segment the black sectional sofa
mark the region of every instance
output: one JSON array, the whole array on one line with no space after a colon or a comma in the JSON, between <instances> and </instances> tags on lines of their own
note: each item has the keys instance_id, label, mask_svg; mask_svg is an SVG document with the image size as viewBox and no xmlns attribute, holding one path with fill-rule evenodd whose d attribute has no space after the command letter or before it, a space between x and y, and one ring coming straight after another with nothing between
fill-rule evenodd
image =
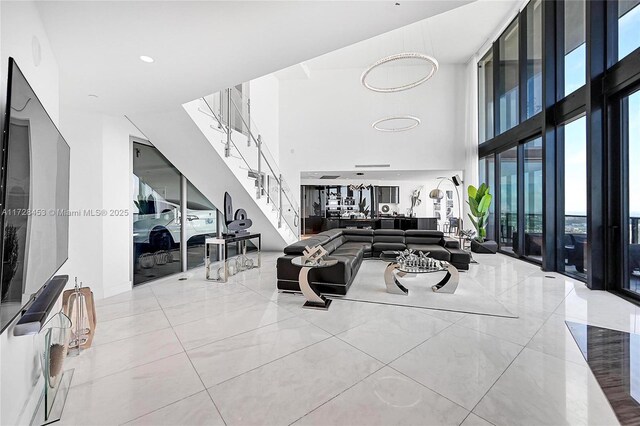
<instances>
[{"instance_id":1,"label":"black sectional sofa","mask_svg":"<svg viewBox=\"0 0 640 426\"><path fill-rule=\"evenodd\" d=\"M306 246L312 247L320 244L325 248L331 257L337 259L338 263L330 267L313 269L309 273L309 279L320 292L326 294L346 295L348 290L364 258L378 258L382 251L412 249L430 253L430 257L447 261L460 270L469 270L470 254L460 249L457 239L445 237L441 231L420 230L360 229L331 229L285 247L284 255L277 260L277 289L285 291L300 291L298 280L300 268L291 264L291 259L302 255Z\"/></svg>"}]
</instances>

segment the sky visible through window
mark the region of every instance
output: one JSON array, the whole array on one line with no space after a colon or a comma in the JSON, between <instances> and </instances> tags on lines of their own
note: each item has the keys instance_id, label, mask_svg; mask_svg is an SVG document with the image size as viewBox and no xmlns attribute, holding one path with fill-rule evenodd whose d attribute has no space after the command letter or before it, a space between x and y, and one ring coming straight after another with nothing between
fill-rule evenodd
<instances>
[{"instance_id":1,"label":"sky visible through window","mask_svg":"<svg viewBox=\"0 0 640 426\"><path fill-rule=\"evenodd\" d=\"M618 39L618 60L626 56L640 46L640 7L636 6L631 10L621 17L619 18Z\"/></svg>"},{"instance_id":2,"label":"sky visible through window","mask_svg":"<svg viewBox=\"0 0 640 426\"><path fill-rule=\"evenodd\" d=\"M583 43L565 56L565 88L564 92L565 96L571 93L585 84L586 76L586 43Z\"/></svg>"},{"instance_id":3,"label":"sky visible through window","mask_svg":"<svg viewBox=\"0 0 640 426\"><path fill-rule=\"evenodd\" d=\"M629 97L629 189L629 211L630 217L640 217L640 92L636 92Z\"/></svg>"},{"instance_id":4,"label":"sky visible through window","mask_svg":"<svg viewBox=\"0 0 640 426\"><path fill-rule=\"evenodd\" d=\"M586 216L587 197L586 174L586 118L583 117L565 125L564 132L565 164L565 214L569 215Z\"/></svg>"}]
</instances>

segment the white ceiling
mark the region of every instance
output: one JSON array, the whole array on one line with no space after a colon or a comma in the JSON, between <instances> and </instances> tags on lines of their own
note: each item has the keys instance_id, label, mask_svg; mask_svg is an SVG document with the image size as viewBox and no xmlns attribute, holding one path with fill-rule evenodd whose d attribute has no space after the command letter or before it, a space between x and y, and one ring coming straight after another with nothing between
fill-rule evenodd
<instances>
[{"instance_id":1,"label":"white ceiling","mask_svg":"<svg viewBox=\"0 0 640 426\"><path fill-rule=\"evenodd\" d=\"M465 64L478 50L495 36L496 31L509 22L523 2L522 0L478 0L449 11L391 31L304 62L309 71L345 68L365 68L381 58L392 54L409 51L414 51L433 55L441 64ZM299 73L294 73L290 70L284 70L276 74L280 78L305 78ZM402 65L411 65L403 61Z\"/></svg>"},{"instance_id":2,"label":"white ceiling","mask_svg":"<svg viewBox=\"0 0 640 426\"><path fill-rule=\"evenodd\" d=\"M161 111L230 86L262 76L343 47L467 4L472 0L402 1L399 7L392 1L63 1L36 2L60 69L61 103L81 109L105 112L118 115L146 111ZM155 63L147 64L138 59L142 54L155 58ZM99 97L89 98L90 93Z\"/></svg>"}]
</instances>

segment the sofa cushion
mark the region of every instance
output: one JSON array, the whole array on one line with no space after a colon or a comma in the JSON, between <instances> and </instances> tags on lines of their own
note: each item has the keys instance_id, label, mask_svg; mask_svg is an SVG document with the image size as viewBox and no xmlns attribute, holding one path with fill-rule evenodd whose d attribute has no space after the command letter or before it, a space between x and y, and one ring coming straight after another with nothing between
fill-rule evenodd
<instances>
[{"instance_id":1,"label":"sofa cushion","mask_svg":"<svg viewBox=\"0 0 640 426\"><path fill-rule=\"evenodd\" d=\"M450 261L450 254L448 250L441 246L437 244L408 244L407 248L415 250L420 251L426 254L429 253L428 256L438 260Z\"/></svg>"},{"instance_id":2,"label":"sofa cushion","mask_svg":"<svg viewBox=\"0 0 640 426\"><path fill-rule=\"evenodd\" d=\"M318 235L323 236L328 238L329 241L333 240L343 235L343 229L338 228L334 228L326 231L324 231L316 235Z\"/></svg>"},{"instance_id":3,"label":"sofa cushion","mask_svg":"<svg viewBox=\"0 0 640 426\"><path fill-rule=\"evenodd\" d=\"M404 241L408 244L412 244L435 245L440 245L442 241L442 239L438 237L428 237L410 236L406 236Z\"/></svg>"},{"instance_id":4,"label":"sofa cushion","mask_svg":"<svg viewBox=\"0 0 640 426\"><path fill-rule=\"evenodd\" d=\"M389 250L393 250L402 251L406 249L406 245L404 243L390 242L374 242L373 245L373 249L375 252L379 252Z\"/></svg>"},{"instance_id":5,"label":"sofa cushion","mask_svg":"<svg viewBox=\"0 0 640 426\"><path fill-rule=\"evenodd\" d=\"M312 247L326 243L329 241L329 238L318 234L311 238L306 239L298 241L284 248L284 254L302 254L307 246Z\"/></svg>"},{"instance_id":6,"label":"sofa cushion","mask_svg":"<svg viewBox=\"0 0 640 426\"><path fill-rule=\"evenodd\" d=\"M330 256L339 262L336 264L328 267L318 268L313 268L309 273L309 279L311 282L334 283L340 285L348 283L351 278L355 262L359 258L352 256ZM291 261L296 255L286 255L277 259L277 274L278 280L285 280L298 282L301 267L292 264Z\"/></svg>"},{"instance_id":7,"label":"sofa cushion","mask_svg":"<svg viewBox=\"0 0 640 426\"><path fill-rule=\"evenodd\" d=\"M450 248L452 249L448 249L451 255L450 263L454 264L469 264L470 262L470 254L463 250Z\"/></svg>"},{"instance_id":8,"label":"sofa cushion","mask_svg":"<svg viewBox=\"0 0 640 426\"><path fill-rule=\"evenodd\" d=\"M459 240L455 238L449 237L444 237L444 243L445 241L444 247L449 248L457 249L460 247Z\"/></svg>"},{"instance_id":9,"label":"sofa cushion","mask_svg":"<svg viewBox=\"0 0 640 426\"><path fill-rule=\"evenodd\" d=\"M431 238L444 238L444 234L442 231L432 230L408 230L406 231L405 232L405 236L412 236Z\"/></svg>"},{"instance_id":10,"label":"sofa cushion","mask_svg":"<svg viewBox=\"0 0 640 426\"><path fill-rule=\"evenodd\" d=\"M352 248L357 248L357 249L361 248L365 251L371 251L372 247L372 243L370 242L357 242L349 241L347 242L340 247L349 249Z\"/></svg>"},{"instance_id":11,"label":"sofa cushion","mask_svg":"<svg viewBox=\"0 0 640 426\"><path fill-rule=\"evenodd\" d=\"M374 235L374 231L371 229L343 229L343 235L346 236L366 236L371 237Z\"/></svg>"},{"instance_id":12,"label":"sofa cushion","mask_svg":"<svg viewBox=\"0 0 640 426\"><path fill-rule=\"evenodd\" d=\"M323 244L323 248L330 254L332 254L336 249L342 245L340 241L336 239Z\"/></svg>"},{"instance_id":13,"label":"sofa cushion","mask_svg":"<svg viewBox=\"0 0 640 426\"><path fill-rule=\"evenodd\" d=\"M373 230L367 229L344 229L343 234L347 241L355 241L366 242L373 243Z\"/></svg>"},{"instance_id":14,"label":"sofa cushion","mask_svg":"<svg viewBox=\"0 0 640 426\"><path fill-rule=\"evenodd\" d=\"M405 235L405 231L392 229L376 229L378 230L374 230L374 237L377 236L387 236L392 235L399 236L403 236Z\"/></svg>"},{"instance_id":15,"label":"sofa cushion","mask_svg":"<svg viewBox=\"0 0 640 426\"><path fill-rule=\"evenodd\" d=\"M438 244L442 245L443 238L443 234L441 231L423 230L409 230L405 232L405 240L406 244Z\"/></svg>"}]
</instances>

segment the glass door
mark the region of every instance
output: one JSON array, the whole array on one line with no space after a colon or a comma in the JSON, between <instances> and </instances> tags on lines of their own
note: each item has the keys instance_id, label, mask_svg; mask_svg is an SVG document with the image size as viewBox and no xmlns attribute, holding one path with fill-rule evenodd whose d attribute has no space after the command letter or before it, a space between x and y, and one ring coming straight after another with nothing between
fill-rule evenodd
<instances>
[{"instance_id":1,"label":"glass door","mask_svg":"<svg viewBox=\"0 0 640 426\"><path fill-rule=\"evenodd\" d=\"M542 192L543 186L542 153L542 138L538 137L529 141L524 144L524 189L523 193L524 199L524 256L537 263L542 263L543 245L543 196Z\"/></svg>"},{"instance_id":2,"label":"glass door","mask_svg":"<svg viewBox=\"0 0 640 426\"><path fill-rule=\"evenodd\" d=\"M640 90L621 100L621 133L623 146L622 150L625 169L623 186L626 192L623 196L623 222L624 226L623 233L623 244L622 281L622 291L629 292L631 296L640 297L640 245L639 234L640 210Z\"/></svg>"},{"instance_id":3,"label":"glass door","mask_svg":"<svg viewBox=\"0 0 640 426\"><path fill-rule=\"evenodd\" d=\"M508 254L517 254L518 241L517 234L517 229L518 185L518 166L517 168L518 151L517 146L502 152L498 155L499 165L499 249Z\"/></svg>"}]
</instances>

